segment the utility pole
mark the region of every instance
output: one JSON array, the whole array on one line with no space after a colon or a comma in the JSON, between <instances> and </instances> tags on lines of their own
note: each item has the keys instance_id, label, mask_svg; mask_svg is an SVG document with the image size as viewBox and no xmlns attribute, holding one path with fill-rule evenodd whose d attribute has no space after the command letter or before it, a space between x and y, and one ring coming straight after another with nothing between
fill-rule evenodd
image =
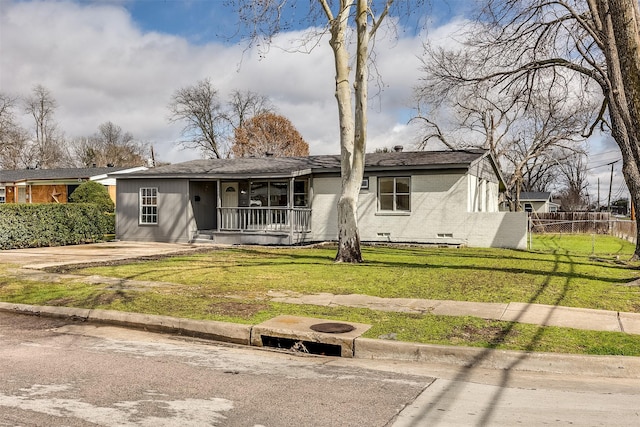
<instances>
[{"instance_id":1,"label":"utility pole","mask_svg":"<svg viewBox=\"0 0 640 427\"><path fill-rule=\"evenodd\" d=\"M597 199L596 212L600 212L600 179L598 176L597 181Z\"/></svg>"},{"instance_id":2,"label":"utility pole","mask_svg":"<svg viewBox=\"0 0 640 427\"><path fill-rule=\"evenodd\" d=\"M610 182L608 198L608 202L607 204L608 208L608 212L611 213L611 199L612 187L612 183L614 168L614 164L617 163L617 159L616 161L610 163L611 167Z\"/></svg>"}]
</instances>

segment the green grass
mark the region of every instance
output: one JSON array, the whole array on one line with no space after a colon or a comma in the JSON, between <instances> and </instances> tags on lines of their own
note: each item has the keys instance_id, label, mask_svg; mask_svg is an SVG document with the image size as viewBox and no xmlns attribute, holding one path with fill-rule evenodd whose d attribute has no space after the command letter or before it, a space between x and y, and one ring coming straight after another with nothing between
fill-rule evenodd
<instances>
[{"instance_id":1,"label":"green grass","mask_svg":"<svg viewBox=\"0 0 640 427\"><path fill-rule=\"evenodd\" d=\"M602 256L610 258L614 257L618 257L622 259L630 257L633 253L635 246L630 242L612 236L604 235L562 234L533 234L532 241L532 250L542 252L552 252L569 253L575 255L592 255Z\"/></svg>"},{"instance_id":2,"label":"green grass","mask_svg":"<svg viewBox=\"0 0 640 427\"><path fill-rule=\"evenodd\" d=\"M640 337L617 333L584 331L495 321L476 318L392 313L361 309L285 304L270 301L266 292L273 290L304 293L365 294L374 296L492 302L523 302L635 312L640 312L640 287L623 285L640 277L636 267L619 261L629 259L634 249L633 245L617 239L604 238L597 247L605 249L592 256L591 236L536 236L532 252L496 249L454 249L411 247L364 247L365 263L360 265L334 264L335 248L234 248L116 266L93 267L78 272L131 279L166 282L158 286L113 289L104 285L90 285L64 280L58 283L43 283L13 278L6 270L0 270L0 300L25 303L108 309L200 319L208 319L255 324L281 314L287 314L365 323L374 325L365 336L373 338L392 333L401 341L536 351L568 352L586 354L618 354L640 356Z\"/></svg>"},{"instance_id":3,"label":"green grass","mask_svg":"<svg viewBox=\"0 0 640 427\"><path fill-rule=\"evenodd\" d=\"M309 294L325 292L336 294L358 294L394 298L413 298L506 303L521 302L634 312L640 312L640 287L621 286L638 278L640 272L626 265L602 259L595 260L588 254L559 249L531 252L497 249L478 249L365 247L363 251L366 262L359 265L333 264L335 249L330 247L312 249L238 248L126 265L86 269L84 273L118 277L128 279L170 282L186 285L182 291L193 289L196 294L211 297L233 295L248 297L263 295L270 290L291 291ZM616 252L629 258L634 248L624 241L625 252ZM551 238L547 244L558 246L558 239Z\"/></svg>"}]
</instances>

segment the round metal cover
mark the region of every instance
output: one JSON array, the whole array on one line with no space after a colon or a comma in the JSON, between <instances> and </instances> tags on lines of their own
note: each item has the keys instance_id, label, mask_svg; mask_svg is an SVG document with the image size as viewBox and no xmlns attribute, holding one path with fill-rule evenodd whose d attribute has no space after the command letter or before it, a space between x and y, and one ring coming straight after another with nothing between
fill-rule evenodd
<instances>
[{"instance_id":1,"label":"round metal cover","mask_svg":"<svg viewBox=\"0 0 640 427\"><path fill-rule=\"evenodd\" d=\"M355 327L349 324L341 323L336 323L329 322L325 323L321 323L312 325L310 327L313 331L325 333L344 333L354 331Z\"/></svg>"}]
</instances>

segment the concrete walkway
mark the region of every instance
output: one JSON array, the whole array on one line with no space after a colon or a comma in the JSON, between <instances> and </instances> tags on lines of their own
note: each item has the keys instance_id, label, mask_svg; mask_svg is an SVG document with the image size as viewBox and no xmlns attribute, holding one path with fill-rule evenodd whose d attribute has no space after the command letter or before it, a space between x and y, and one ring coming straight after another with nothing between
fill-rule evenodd
<instances>
[{"instance_id":1,"label":"concrete walkway","mask_svg":"<svg viewBox=\"0 0 640 427\"><path fill-rule=\"evenodd\" d=\"M271 291L268 295L272 301L277 302L295 304L304 304L339 307L367 308L375 310L409 313L457 316L471 316L489 319L547 326L565 327L588 330L623 332L631 334L640 334L640 313L630 313L611 311L513 302L509 303L488 303L457 301L415 299L397 298L382 298L356 294L346 295L321 294L309 295L304 295Z\"/></svg>"},{"instance_id":2,"label":"concrete walkway","mask_svg":"<svg viewBox=\"0 0 640 427\"><path fill-rule=\"evenodd\" d=\"M111 262L129 259L151 257L162 255L185 253L201 250L201 246L185 244L145 242L119 242L109 242L79 245L7 250L0 250L0 263L16 264L23 268L36 269L68 265L102 262Z\"/></svg>"}]
</instances>

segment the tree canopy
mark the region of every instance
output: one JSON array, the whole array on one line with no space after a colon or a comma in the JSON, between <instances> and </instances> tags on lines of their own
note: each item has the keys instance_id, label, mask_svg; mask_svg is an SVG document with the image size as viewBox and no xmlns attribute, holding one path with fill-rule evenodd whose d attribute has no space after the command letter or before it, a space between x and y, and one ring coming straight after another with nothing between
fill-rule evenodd
<instances>
[{"instance_id":1,"label":"tree canopy","mask_svg":"<svg viewBox=\"0 0 640 427\"><path fill-rule=\"evenodd\" d=\"M300 134L290 121L285 117L271 113L264 113L251 118L240 127L235 130L235 138L232 150L235 157L262 157L270 155L277 157L308 156L309 152L309 147Z\"/></svg>"}]
</instances>

